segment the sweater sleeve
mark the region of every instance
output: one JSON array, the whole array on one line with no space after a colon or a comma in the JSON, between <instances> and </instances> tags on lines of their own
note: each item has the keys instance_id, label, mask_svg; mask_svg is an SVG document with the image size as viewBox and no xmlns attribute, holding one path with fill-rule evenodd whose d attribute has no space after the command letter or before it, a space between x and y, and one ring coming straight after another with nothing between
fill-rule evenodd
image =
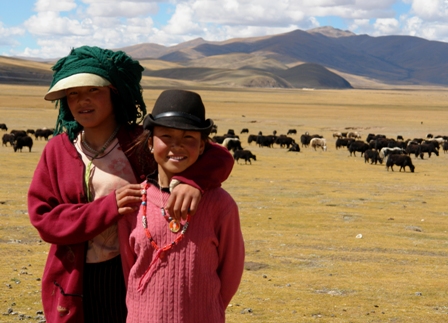
<instances>
[{"instance_id":1,"label":"sweater sleeve","mask_svg":"<svg viewBox=\"0 0 448 323\"><path fill-rule=\"evenodd\" d=\"M218 232L219 243L218 247L219 261L217 271L221 281L221 295L224 307L226 308L237 291L243 274L244 267L245 251L244 242L241 229L238 208L233 199L223 204L229 206L225 209L227 214L220 216L220 226Z\"/></svg>"},{"instance_id":2,"label":"sweater sleeve","mask_svg":"<svg viewBox=\"0 0 448 323\"><path fill-rule=\"evenodd\" d=\"M226 148L216 143L208 142L203 154L197 161L186 170L178 175L177 175L172 178L179 180L179 181L197 188L203 193L205 191L209 189L222 186L220 184L227 179L233 169L234 161L232 156Z\"/></svg>"},{"instance_id":3,"label":"sweater sleeve","mask_svg":"<svg viewBox=\"0 0 448 323\"><path fill-rule=\"evenodd\" d=\"M82 175L83 166L79 165L82 161L72 157L67 152L57 148L49 142L46 146L50 146L54 149L46 147L36 168L28 193L28 210L31 223L38 231L42 239L49 243L66 245L80 243L87 241L99 234L112 224L118 221L120 217L116 203L115 192L89 203L84 203L84 193Z\"/></svg>"}]
</instances>

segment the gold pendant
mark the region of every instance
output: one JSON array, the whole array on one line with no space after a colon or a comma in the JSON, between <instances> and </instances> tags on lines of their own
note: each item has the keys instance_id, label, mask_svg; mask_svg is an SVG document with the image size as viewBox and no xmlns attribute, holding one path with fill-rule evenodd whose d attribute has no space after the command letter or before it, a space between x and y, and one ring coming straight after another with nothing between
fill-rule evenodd
<instances>
[{"instance_id":1,"label":"gold pendant","mask_svg":"<svg viewBox=\"0 0 448 323\"><path fill-rule=\"evenodd\" d=\"M169 222L169 227L171 232L176 233L180 230L181 226L180 222L174 219Z\"/></svg>"}]
</instances>

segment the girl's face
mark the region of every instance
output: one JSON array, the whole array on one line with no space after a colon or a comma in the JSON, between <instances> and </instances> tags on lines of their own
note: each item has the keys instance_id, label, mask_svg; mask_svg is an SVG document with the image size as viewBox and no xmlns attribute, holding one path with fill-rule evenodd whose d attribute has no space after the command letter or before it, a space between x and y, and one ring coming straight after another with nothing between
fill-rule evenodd
<instances>
[{"instance_id":1,"label":"girl's face","mask_svg":"<svg viewBox=\"0 0 448 323\"><path fill-rule=\"evenodd\" d=\"M66 89L67 102L70 110L75 120L84 127L85 131L90 128L116 127L116 123L114 113L109 87L81 86L83 87L77 87Z\"/></svg>"},{"instance_id":2,"label":"girl's face","mask_svg":"<svg viewBox=\"0 0 448 323\"><path fill-rule=\"evenodd\" d=\"M159 173L162 178L166 176L168 183L164 183L165 185L169 183L173 175L182 172L194 163L204 151L205 146L205 142L201 137L201 133L198 131L190 131L156 126L153 130L153 136L152 140L149 144L153 149L154 157L159 166Z\"/></svg>"}]
</instances>

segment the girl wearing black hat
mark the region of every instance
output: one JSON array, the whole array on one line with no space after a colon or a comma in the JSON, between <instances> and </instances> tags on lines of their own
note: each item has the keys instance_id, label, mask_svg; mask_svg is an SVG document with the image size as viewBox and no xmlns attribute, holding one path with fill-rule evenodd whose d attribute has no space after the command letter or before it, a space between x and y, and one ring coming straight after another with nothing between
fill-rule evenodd
<instances>
[{"instance_id":1,"label":"girl wearing black hat","mask_svg":"<svg viewBox=\"0 0 448 323\"><path fill-rule=\"evenodd\" d=\"M129 264L131 267L127 291L128 323L166 322L183 323L211 322L218 323L225 321L225 309L238 288L243 271L244 259L244 244L240 226L238 208L232 197L221 187L211 189L204 193L196 213L181 220L172 217L166 209L166 202L170 196L170 182L174 176L197 165L201 160L213 122L209 119L205 119L205 110L200 96L194 92L179 90L168 90L161 93L151 113L144 120L144 133L141 137L141 144L151 152L158 165L157 172L150 175L142 185L142 204L137 218L127 218L130 234L130 247L134 260Z\"/></svg>"},{"instance_id":2,"label":"girl wearing black hat","mask_svg":"<svg viewBox=\"0 0 448 323\"><path fill-rule=\"evenodd\" d=\"M135 139L144 131L138 124L147 112L140 84L143 67L124 53L93 47L84 46L72 50L68 56L60 59L54 67L53 81L45 99L59 102L59 115L54 136L47 144L35 171L28 194L28 207L30 219L44 241L51 244L42 281L42 299L47 322L126 322L125 295L129 269L126 265L132 257L129 247L125 218L134 216L141 199L141 189L138 183L157 168L152 155L133 149ZM177 185L166 207L175 218L179 218L189 210L196 211L202 192L218 185L228 177L234 162L230 154L221 146L209 144L205 147L201 164L192 168L196 170L179 173L174 180L192 185ZM197 175L197 170L208 169L208 177ZM212 163L218 154L223 163Z\"/></svg>"}]
</instances>

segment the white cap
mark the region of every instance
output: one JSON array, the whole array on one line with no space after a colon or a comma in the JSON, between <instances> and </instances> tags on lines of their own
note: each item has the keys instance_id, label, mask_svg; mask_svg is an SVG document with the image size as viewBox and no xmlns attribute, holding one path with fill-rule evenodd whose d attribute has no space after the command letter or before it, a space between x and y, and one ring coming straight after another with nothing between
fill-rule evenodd
<instances>
[{"instance_id":1,"label":"white cap","mask_svg":"<svg viewBox=\"0 0 448 323\"><path fill-rule=\"evenodd\" d=\"M78 73L62 79L57 82L54 86L52 86L43 99L50 101L58 100L66 96L65 90L71 88L75 87L88 86L96 86L100 87L105 86L109 86L111 83L106 79L98 75L89 73Z\"/></svg>"}]
</instances>

